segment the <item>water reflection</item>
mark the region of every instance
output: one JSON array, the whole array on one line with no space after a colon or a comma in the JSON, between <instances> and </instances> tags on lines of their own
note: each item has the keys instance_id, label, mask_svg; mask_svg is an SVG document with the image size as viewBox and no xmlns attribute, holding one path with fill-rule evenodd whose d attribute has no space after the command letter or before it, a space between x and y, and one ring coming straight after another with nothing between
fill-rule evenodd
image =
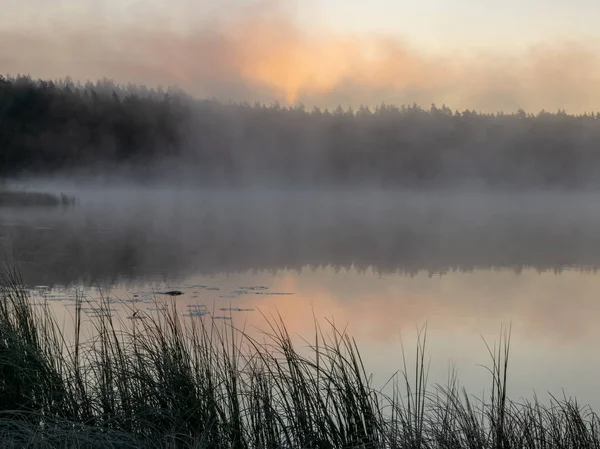
<instances>
[{"instance_id":1,"label":"water reflection","mask_svg":"<svg viewBox=\"0 0 600 449\"><path fill-rule=\"evenodd\" d=\"M430 384L445 382L451 362L458 368L461 382L474 394L490 386L489 377L481 365L490 362L483 339L491 343L498 341L501 324L512 324L512 339L510 391L512 397L531 397L534 388L543 398L546 391L558 394L574 395L596 406L600 406L600 395L597 391L595 374L600 367L600 357L595 349L599 336L600 305L597 300L600 277L570 269L559 275L529 269L516 276L510 270L478 271L471 273L454 272L443 276L433 276L423 273L412 276L378 276L373 272L359 272L353 269L337 271L330 268L317 270L281 271L276 274L262 273L244 273L191 277L182 284L152 283L144 291L132 290L126 285L117 285L105 293L116 316L143 319L175 305L185 320L210 319L225 320L255 336L268 329L265 319L283 319L291 333L311 339L316 319L326 328L327 318L356 338L369 371L374 373L374 382L381 386L401 365L401 336L410 357L418 327L427 322L429 335L428 352L431 357ZM167 288L181 289L184 294L174 297L157 293ZM87 305L86 316L92 317L99 312ZM73 306L64 295L64 307L72 313ZM87 297L92 300L99 292L88 288ZM261 286L259 291L247 287L253 283ZM59 298L61 293L51 293L46 297ZM58 315L62 312L53 304Z\"/></svg>"},{"instance_id":2,"label":"water reflection","mask_svg":"<svg viewBox=\"0 0 600 449\"><path fill-rule=\"evenodd\" d=\"M126 198L117 203L118 195L110 198L116 204L89 200L75 211L36 212L4 211L0 217L0 249L17 260L30 283L84 284L180 280L193 275L249 271L333 267L339 269L373 270L379 274L447 273L454 270L467 271L500 267L518 272L527 267L557 271L567 268L595 270L600 263L600 209L595 208L595 199L584 195L476 196L429 196L386 194L371 197L346 194L219 195L175 194L170 197L157 196Z\"/></svg>"},{"instance_id":3,"label":"water reflection","mask_svg":"<svg viewBox=\"0 0 600 449\"><path fill-rule=\"evenodd\" d=\"M368 368L381 385L400 365L400 335L411 353L417 327L428 322L432 383L446 381L450 361L456 363L462 383L474 394L489 386L489 378L479 365L490 361L481 337L491 342L497 340L501 324L513 324L511 396L531 396L532 389L576 396L600 408L600 395L595 388L600 356L595 348L600 332L599 277L594 274L600 263L600 210L596 210L594 195L466 196L358 195L331 193L326 195L300 194L249 196L194 194L184 192L169 196L163 193L133 198L125 196L83 198L81 208L66 212L13 211L0 215L0 246L8 257L17 260L27 285L38 286L35 295L52 301L52 308L63 320L67 333L75 288L83 288L92 300L103 291L111 307L103 312L131 318L129 324L176 304L185 320L214 319L257 333L265 329L265 317L281 316L291 332L307 337L314 334L314 319L332 319L356 337ZM180 296L161 295L171 289L183 292ZM91 304L86 312L91 317L97 313Z\"/></svg>"}]
</instances>

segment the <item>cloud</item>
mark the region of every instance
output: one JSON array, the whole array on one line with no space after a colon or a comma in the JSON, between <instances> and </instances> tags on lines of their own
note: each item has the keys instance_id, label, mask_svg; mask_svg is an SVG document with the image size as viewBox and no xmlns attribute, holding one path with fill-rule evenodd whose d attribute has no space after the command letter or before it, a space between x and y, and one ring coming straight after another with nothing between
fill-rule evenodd
<instances>
[{"instance_id":1,"label":"cloud","mask_svg":"<svg viewBox=\"0 0 600 449\"><path fill-rule=\"evenodd\" d=\"M485 54L465 51L428 52L400 38L375 34L347 35L299 25L287 3L265 1L246 6L234 2L201 20L190 20L186 26L172 24L166 11L152 16L145 12L142 21L93 21L88 18L72 23L57 19L44 28L23 26L0 29L0 68L10 74L25 73L44 78L70 77L83 80L107 77L125 83L177 85L195 95L214 97L225 100L301 102L308 106L314 105L325 106L394 103L445 104L458 109L472 108L487 111L526 109L531 111L565 109L571 112L593 111L600 102L600 88L595 81L600 77L600 58L590 42L548 42L515 54L490 50Z\"/></svg>"}]
</instances>

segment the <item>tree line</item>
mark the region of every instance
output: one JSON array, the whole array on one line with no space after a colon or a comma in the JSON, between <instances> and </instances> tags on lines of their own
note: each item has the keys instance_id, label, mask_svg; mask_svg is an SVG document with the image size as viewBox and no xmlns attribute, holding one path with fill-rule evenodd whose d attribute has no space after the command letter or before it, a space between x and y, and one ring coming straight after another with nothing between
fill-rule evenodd
<instances>
[{"instance_id":1,"label":"tree line","mask_svg":"<svg viewBox=\"0 0 600 449\"><path fill-rule=\"evenodd\" d=\"M0 176L7 177L24 173L45 174L80 170L95 173L127 172L132 178L142 180L175 179L207 184L286 183L304 185L378 185L390 187L433 187L468 183L517 188L527 186L575 188L600 184L600 113L572 115L562 111L531 114L524 111L490 114L467 110L461 112L433 104L427 109L415 104L400 106L383 104L373 108L362 106L357 109L307 109L301 105L286 107L276 104L227 103L206 99L195 99L175 89L149 89L143 86L120 86L109 80L83 84L67 80L53 81L0 77Z\"/></svg>"}]
</instances>

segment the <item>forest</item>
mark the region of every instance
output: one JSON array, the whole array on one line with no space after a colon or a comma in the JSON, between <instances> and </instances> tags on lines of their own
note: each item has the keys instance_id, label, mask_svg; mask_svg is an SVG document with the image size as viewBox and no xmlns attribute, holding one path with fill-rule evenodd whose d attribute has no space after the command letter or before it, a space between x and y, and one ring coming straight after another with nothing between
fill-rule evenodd
<instances>
[{"instance_id":1,"label":"forest","mask_svg":"<svg viewBox=\"0 0 600 449\"><path fill-rule=\"evenodd\" d=\"M335 185L398 187L441 187L457 185L473 185L519 188L527 187L590 188L600 185L600 113L568 114L564 111L531 113L521 110L509 113L484 114L474 111L455 111L446 106L388 105L331 110L274 104L227 103L209 99L197 99L177 90L117 84L110 80L82 83L66 80L51 81L20 77L0 77L0 177L7 178L23 175L57 175L82 174L126 176L133 181L145 182L174 180L200 184L241 186L250 184Z\"/></svg>"}]
</instances>

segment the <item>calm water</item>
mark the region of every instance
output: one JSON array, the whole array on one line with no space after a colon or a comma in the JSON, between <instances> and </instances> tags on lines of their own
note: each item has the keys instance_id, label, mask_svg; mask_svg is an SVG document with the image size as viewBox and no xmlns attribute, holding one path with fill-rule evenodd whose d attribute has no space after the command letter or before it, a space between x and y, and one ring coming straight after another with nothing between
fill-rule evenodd
<instances>
[{"instance_id":1,"label":"calm water","mask_svg":"<svg viewBox=\"0 0 600 449\"><path fill-rule=\"evenodd\" d=\"M83 291L91 300L103 292L111 297L115 314L155 313L153 299L171 301L158 293L175 288L185 293L174 299L188 320L203 319L193 315L213 316L250 329L265 328L264 315L280 313L291 331L310 338L314 331L313 316L333 319L356 337L368 370L374 373L374 384L381 384L401 366L400 338L411 355L417 327L428 324L428 352L431 358L430 383L446 382L450 365L456 366L461 384L476 395L489 386L489 377L481 365L490 362L483 339L491 343L498 340L501 325L512 325L510 395L531 397L534 389L542 398L546 391L575 396L600 410L600 393L596 387L600 364L600 297L600 276L595 272L600 263L600 194L530 193L526 194L422 193L367 191L308 192L290 191L202 191L106 188L77 190L82 205L74 210L0 210L0 247L6 258L18 261L24 280L36 296L48 298L68 329L75 291Z\"/></svg>"}]
</instances>

